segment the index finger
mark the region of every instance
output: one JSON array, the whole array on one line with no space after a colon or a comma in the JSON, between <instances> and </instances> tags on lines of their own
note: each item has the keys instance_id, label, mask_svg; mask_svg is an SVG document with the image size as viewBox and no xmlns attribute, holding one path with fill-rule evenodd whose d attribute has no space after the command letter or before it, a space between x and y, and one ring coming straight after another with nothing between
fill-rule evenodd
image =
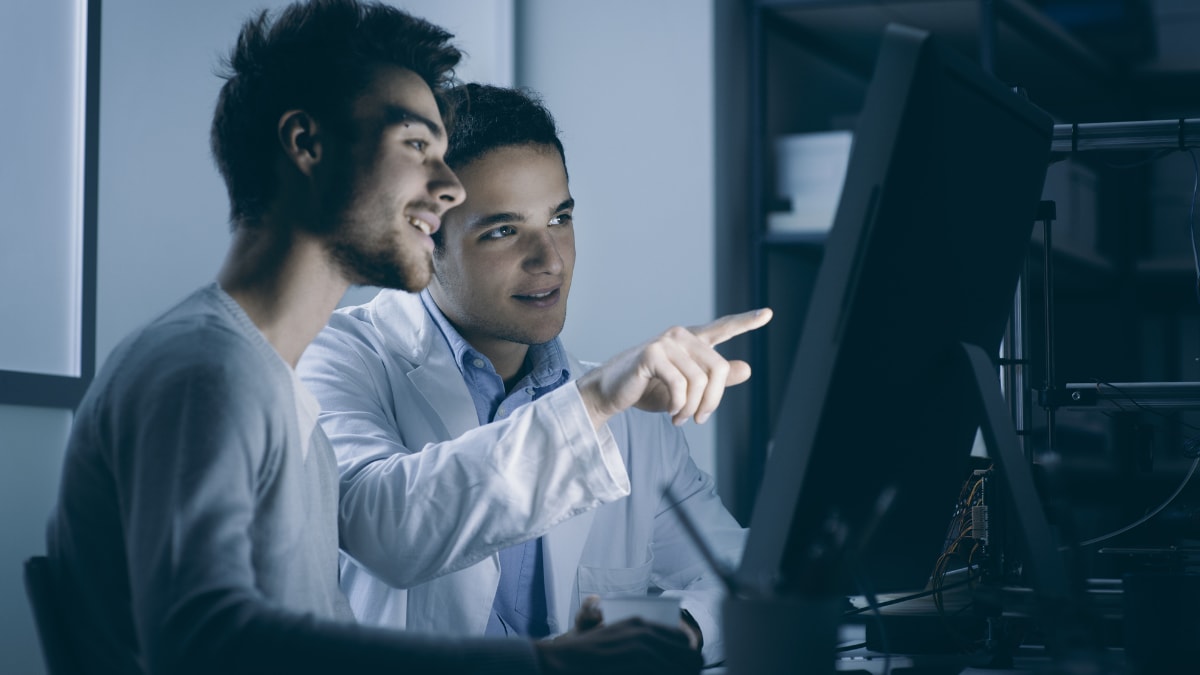
<instances>
[{"instance_id":1,"label":"index finger","mask_svg":"<svg viewBox=\"0 0 1200 675\"><path fill-rule=\"evenodd\" d=\"M771 320L773 313L770 308L763 308L736 314L723 316L707 324L689 328L691 332L711 346L720 344L736 336L761 327Z\"/></svg>"}]
</instances>

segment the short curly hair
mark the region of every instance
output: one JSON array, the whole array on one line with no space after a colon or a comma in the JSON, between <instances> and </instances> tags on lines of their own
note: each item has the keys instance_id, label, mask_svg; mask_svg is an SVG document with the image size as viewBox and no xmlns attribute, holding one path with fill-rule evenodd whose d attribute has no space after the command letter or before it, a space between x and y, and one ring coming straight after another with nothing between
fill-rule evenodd
<instances>
[{"instance_id":1,"label":"short curly hair","mask_svg":"<svg viewBox=\"0 0 1200 675\"><path fill-rule=\"evenodd\" d=\"M453 34L394 7L368 0L305 0L288 5L272 19L266 10L245 22L220 74L225 80L217 100L210 135L211 151L228 190L232 222L251 221L261 216L277 189L273 164L279 151L276 134L278 120L287 110L300 109L336 128L348 118L350 102L367 87L376 67L399 66L415 72L432 89L443 114L447 110L441 93L453 83L453 71L463 54L450 43Z\"/></svg>"}]
</instances>

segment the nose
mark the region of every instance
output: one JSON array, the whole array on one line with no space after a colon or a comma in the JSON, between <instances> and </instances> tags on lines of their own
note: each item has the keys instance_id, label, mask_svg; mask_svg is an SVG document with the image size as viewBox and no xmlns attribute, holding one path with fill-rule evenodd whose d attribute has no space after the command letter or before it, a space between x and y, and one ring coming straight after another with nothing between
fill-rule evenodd
<instances>
[{"instance_id":1,"label":"nose","mask_svg":"<svg viewBox=\"0 0 1200 675\"><path fill-rule=\"evenodd\" d=\"M429 186L430 193L443 208L443 212L462 203L465 198L465 189L455 173L444 162L438 161L432 171Z\"/></svg>"},{"instance_id":2,"label":"nose","mask_svg":"<svg viewBox=\"0 0 1200 675\"><path fill-rule=\"evenodd\" d=\"M538 273L545 273L554 275L561 274L564 268L564 260L559 248L562 244L548 228L541 228L531 233L525 240L528 245L525 267L528 271Z\"/></svg>"}]
</instances>

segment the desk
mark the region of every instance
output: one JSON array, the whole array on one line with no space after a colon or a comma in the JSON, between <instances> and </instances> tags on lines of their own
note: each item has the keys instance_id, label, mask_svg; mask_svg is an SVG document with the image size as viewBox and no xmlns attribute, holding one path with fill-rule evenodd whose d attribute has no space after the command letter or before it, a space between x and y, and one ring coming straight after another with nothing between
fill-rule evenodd
<instances>
[{"instance_id":1,"label":"desk","mask_svg":"<svg viewBox=\"0 0 1200 675\"><path fill-rule=\"evenodd\" d=\"M1132 671L1125 668L1123 650L1111 649L1099 654L1080 655L1077 659L1065 664L1054 664L1041 646L1027 646L1019 648L1013 656L1013 668L990 668L977 656L947 653L915 654L892 654L890 660L886 653L866 649L866 624L840 624L837 637L838 653L830 655L836 675L882 675L889 671L896 675L1067 675L1079 673L1090 675L1131 675ZM765 673L744 673L728 667L706 668L701 675L768 675ZM1185 669L1177 672L1199 672Z\"/></svg>"}]
</instances>

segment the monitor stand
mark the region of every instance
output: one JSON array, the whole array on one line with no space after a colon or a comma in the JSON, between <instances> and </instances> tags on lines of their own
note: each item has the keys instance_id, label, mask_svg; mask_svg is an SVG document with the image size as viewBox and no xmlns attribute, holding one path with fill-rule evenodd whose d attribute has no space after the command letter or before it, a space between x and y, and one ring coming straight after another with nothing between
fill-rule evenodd
<instances>
[{"instance_id":1,"label":"monitor stand","mask_svg":"<svg viewBox=\"0 0 1200 675\"><path fill-rule=\"evenodd\" d=\"M1053 673L1081 672L1108 673L1113 665L1112 658L1104 652L1099 639L1095 615L1081 577L1071 578L1060 547L1046 518L1043 502L1037 492L1029 462L1022 452L1008 407L1001 393L995 367L985 351L974 345L962 343L961 348L981 413L981 433L987 450L1002 483L1001 489L1007 500L1004 504L1006 520L1017 528L1017 538L1023 547L1022 566L1034 595L1034 620L1043 630L1046 653L1053 665L1050 670L1038 671Z\"/></svg>"},{"instance_id":2,"label":"monitor stand","mask_svg":"<svg viewBox=\"0 0 1200 675\"><path fill-rule=\"evenodd\" d=\"M1053 621L1056 614L1061 613L1071 599L1069 593L1069 577L1055 538L1046 519L1041 500L1037 492L1030 467L1021 449L1010 414L999 387L995 367L985 352L977 346L961 343L964 361L969 370L981 416L981 434L990 459L994 462L1008 500L1005 506L1011 510L1006 519L1015 524L1025 551L1025 563L1039 604L1037 608L1042 618Z\"/></svg>"},{"instance_id":3,"label":"monitor stand","mask_svg":"<svg viewBox=\"0 0 1200 675\"><path fill-rule=\"evenodd\" d=\"M1025 564L1037 601L1037 619L1044 627L1051 656L1063 652L1056 636L1070 630L1074 614L1067 571L1036 490L1031 471L1020 448L1013 422L1001 392L995 367L983 348L962 342L959 351L960 382L968 383L966 395L975 396L980 414L982 436L1009 499L1009 521L1016 526L1025 549ZM722 609L728 675L760 675L804 673L808 675L834 675L837 635L844 607L844 597L814 594L766 597L729 594ZM1071 652L1077 645L1065 645Z\"/></svg>"}]
</instances>

